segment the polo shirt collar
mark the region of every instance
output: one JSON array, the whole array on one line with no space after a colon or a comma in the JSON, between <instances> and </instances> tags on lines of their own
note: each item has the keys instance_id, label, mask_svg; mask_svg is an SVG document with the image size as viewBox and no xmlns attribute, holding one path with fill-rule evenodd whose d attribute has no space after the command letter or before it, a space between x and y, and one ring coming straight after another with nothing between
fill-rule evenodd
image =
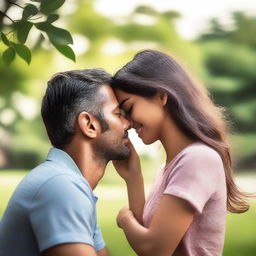
<instances>
[{"instance_id":1,"label":"polo shirt collar","mask_svg":"<svg viewBox=\"0 0 256 256\"><path fill-rule=\"evenodd\" d=\"M51 148L47 156L46 161L50 161L55 162L59 164L64 166L67 170L69 170L73 171L83 178L84 180L87 184L93 196L95 203L98 199L97 195L96 197L89 183L86 179L82 174L80 170L74 161L69 154L68 154L64 151L60 149L54 147L52 148Z\"/></svg>"},{"instance_id":2,"label":"polo shirt collar","mask_svg":"<svg viewBox=\"0 0 256 256\"><path fill-rule=\"evenodd\" d=\"M51 148L47 156L47 160L50 161L56 162L60 164L65 166L68 169L70 169L74 171L79 175L83 177L82 173L81 172L76 164L69 154L68 155L65 151L55 148Z\"/></svg>"}]
</instances>

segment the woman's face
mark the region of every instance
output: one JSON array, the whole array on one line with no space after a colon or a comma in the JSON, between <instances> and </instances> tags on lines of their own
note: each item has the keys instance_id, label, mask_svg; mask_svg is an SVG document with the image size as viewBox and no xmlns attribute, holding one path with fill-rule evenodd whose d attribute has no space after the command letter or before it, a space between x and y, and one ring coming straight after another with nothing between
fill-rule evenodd
<instances>
[{"instance_id":1,"label":"woman's face","mask_svg":"<svg viewBox=\"0 0 256 256\"><path fill-rule=\"evenodd\" d=\"M146 144L150 144L160 139L162 129L161 128L166 117L166 112L164 106L167 100L167 96L159 93L152 98L147 98L133 94L128 93L116 88L115 93L121 108L125 111L126 117L131 123L132 126L136 131L138 135L142 140Z\"/></svg>"}]
</instances>

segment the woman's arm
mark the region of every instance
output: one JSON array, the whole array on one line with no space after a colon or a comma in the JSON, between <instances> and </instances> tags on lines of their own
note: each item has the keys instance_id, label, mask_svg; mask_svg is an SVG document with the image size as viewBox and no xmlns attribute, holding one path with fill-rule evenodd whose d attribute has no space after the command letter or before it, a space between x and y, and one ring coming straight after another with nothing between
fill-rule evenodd
<instances>
[{"instance_id":1,"label":"woman's arm","mask_svg":"<svg viewBox=\"0 0 256 256\"><path fill-rule=\"evenodd\" d=\"M168 195L164 195L161 200L159 205L153 217L149 228L146 228L139 224L132 214L132 212L125 208L121 210L117 218L117 223L124 231L128 241L136 253L140 256L167 256L172 255L179 243L189 227L193 219L194 210L190 204L184 200L174 196Z\"/></svg>"},{"instance_id":2,"label":"woman's arm","mask_svg":"<svg viewBox=\"0 0 256 256\"><path fill-rule=\"evenodd\" d=\"M145 203L145 202L144 181L141 173L137 175L136 174L136 178L134 175L133 179L127 180L126 182L128 197L129 204L129 208L133 213L137 221L141 224L143 223L143 218L142 220L143 215L143 211Z\"/></svg>"},{"instance_id":3,"label":"woman's arm","mask_svg":"<svg viewBox=\"0 0 256 256\"><path fill-rule=\"evenodd\" d=\"M139 157L131 142L129 140L128 146L130 150L130 155L128 159L124 160L113 161L113 164L115 168L121 177L125 180L127 187L128 196L129 204L129 209L133 212L134 216L139 223L142 224L142 220L143 210L145 202L144 184L143 175L142 177L140 162Z\"/></svg>"}]
</instances>

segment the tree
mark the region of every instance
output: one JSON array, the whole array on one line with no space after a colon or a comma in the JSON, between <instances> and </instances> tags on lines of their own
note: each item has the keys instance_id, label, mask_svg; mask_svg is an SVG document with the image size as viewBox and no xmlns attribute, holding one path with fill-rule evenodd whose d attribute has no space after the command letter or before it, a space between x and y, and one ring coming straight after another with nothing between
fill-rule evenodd
<instances>
[{"instance_id":1,"label":"tree","mask_svg":"<svg viewBox=\"0 0 256 256\"><path fill-rule=\"evenodd\" d=\"M7 47L2 54L2 57L6 65L9 65L14 59L16 55L17 55L29 64L31 61L31 50L26 45L29 34L32 28L39 30L40 34L37 45L41 44L43 40L47 40L62 54L75 62L75 55L72 48L68 45L74 43L71 34L65 29L54 26L53 23L58 20L60 16L56 12L65 2L65 0L26 0L25 4L20 3L18 0L3 0L3 10L0 10L0 19L1 41ZM19 8L21 13L21 18L15 19L8 14L9 10L14 6Z\"/></svg>"},{"instance_id":2,"label":"tree","mask_svg":"<svg viewBox=\"0 0 256 256\"><path fill-rule=\"evenodd\" d=\"M256 41L255 37L256 29L256 17L248 16L240 12L236 12L232 14L233 20L233 25L232 30L230 27L222 25L217 19L210 21L210 31L200 36L198 40L200 46L204 53L204 60L207 73L206 83L208 84L213 98L217 105L221 105L227 108L227 113L232 122L233 132L234 136L232 138L237 147L236 159L237 163L236 167L242 169L256 169L255 159L256 155L255 145L256 139L256 125L255 121L256 111L256 104L255 100L256 90L255 86L256 80L255 68L256 64Z\"/></svg>"}]
</instances>

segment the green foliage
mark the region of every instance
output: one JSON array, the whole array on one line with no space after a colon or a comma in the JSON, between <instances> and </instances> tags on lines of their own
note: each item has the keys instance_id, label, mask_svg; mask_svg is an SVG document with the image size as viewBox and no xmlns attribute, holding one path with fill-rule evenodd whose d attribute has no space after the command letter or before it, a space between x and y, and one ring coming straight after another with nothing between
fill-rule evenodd
<instances>
[{"instance_id":1,"label":"green foliage","mask_svg":"<svg viewBox=\"0 0 256 256\"><path fill-rule=\"evenodd\" d=\"M256 130L255 116L256 110L255 100L254 96L256 92L255 87L256 76L255 72L256 60L256 52L253 50L245 46L233 45L229 42L215 41L214 41L201 44L205 55L205 65L209 72L207 82L212 93L214 99L217 104L226 106L233 121L235 130L241 132L252 132Z\"/></svg>"},{"instance_id":2,"label":"green foliage","mask_svg":"<svg viewBox=\"0 0 256 256\"><path fill-rule=\"evenodd\" d=\"M73 42L72 38L69 32L65 30L54 26L50 23L48 21L44 21L46 22L43 22L35 24L36 28L47 33L48 37L52 44L53 43L63 45L72 44ZM51 22L51 19L50 20Z\"/></svg>"},{"instance_id":3,"label":"green foliage","mask_svg":"<svg viewBox=\"0 0 256 256\"><path fill-rule=\"evenodd\" d=\"M34 24L28 21L21 20L21 21L15 23L15 26L17 30L17 38L20 43L23 44L26 42L28 35L33 25Z\"/></svg>"},{"instance_id":4,"label":"green foliage","mask_svg":"<svg viewBox=\"0 0 256 256\"><path fill-rule=\"evenodd\" d=\"M1 37L2 41L5 45L9 47L2 57L6 65L8 65L14 60L15 56L12 51L16 51L17 55L27 62L27 64L30 64L31 58L31 51L25 44L32 28L33 27L43 32L41 35L45 40L44 33L47 35L49 42L62 54L71 60L75 61L75 55L72 49L68 44L73 44L73 40L71 34L66 30L52 25L52 23L58 20L59 16L55 12L64 4L65 0L33 0L35 1L30 0L36 4L27 3L24 7L20 6L22 10L22 18L18 19L12 20L11 31L7 32L1 32ZM46 20L42 22L35 22L38 18L42 19L43 16ZM4 25L4 30L8 31L8 26ZM10 40L10 38L15 38L16 35L16 41Z\"/></svg>"},{"instance_id":5,"label":"green foliage","mask_svg":"<svg viewBox=\"0 0 256 256\"><path fill-rule=\"evenodd\" d=\"M27 73L23 70L19 68L17 68L17 63L18 62L12 63L16 65L12 65L8 66L4 63L4 59L0 58L0 85L1 83L0 90L0 97L4 97L7 103L5 107L10 107L11 100L11 96L15 91L26 92L27 88L26 87L23 83L26 79L28 79ZM8 49L3 50L3 54L5 57L5 51L10 48L13 53L16 54L12 47L6 48ZM7 62L8 64L8 59L5 60ZM11 56L7 57L11 59Z\"/></svg>"},{"instance_id":6,"label":"green foliage","mask_svg":"<svg viewBox=\"0 0 256 256\"><path fill-rule=\"evenodd\" d=\"M55 44L54 42L53 44L57 50L63 54L65 56L71 59L75 62L76 58L74 53L72 49L67 45Z\"/></svg>"},{"instance_id":7,"label":"green foliage","mask_svg":"<svg viewBox=\"0 0 256 256\"><path fill-rule=\"evenodd\" d=\"M205 64L212 74L218 76L227 76L237 78L249 79L251 80L256 78L255 70L256 62L255 53L256 52L245 46L234 45L230 43L213 41L203 45L206 52Z\"/></svg>"},{"instance_id":8,"label":"green foliage","mask_svg":"<svg viewBox=\"0 0 256 256\"><path fill-rule=\"evenodd\" d=\"M255 67L256 65L256 41L255 37L256 29L256 17L250 17L240 12L233 13L234 27L231 29L224 26L216 19L211 21L210 31L202 35L198 40L204 55L204 61L207 72L205 81L209 85L214 101L219 105L223 106L227 109L226 114L231 121L233 131L236 135L231 138L239 149L234 155L235 167L238 170L256 169L255 161L256 157L255 143L256 133L256 124L255 120L256 112L256 105L255 101L256 89L255 85L256 79Z\"/></svg>"},{"instance_id":9,"label":"green foliage","mask_svg":"<svg viewBox=\"0 0 256 256\"><path fill-rule=\"evenodd\" d=\"M93 5L94 1L88 0L90 1L82 1L78 2L78 12L70 17L67 21L70 30L74 33L83 35L90 41L90 46L86 53L82 56L80 61L82 61L86 58L85 66L89 62L93 65L106 65L107 70L114 71L131 58L138 51L147 48L155 48L166 52L185 60L190 65L192 70L199 73L202 70L200 49L195 45L181 38L177 32L173 20L177 15L173 14L172 18L166 14L167 12L160 12L152 7L146 6L137 6L133 12L122 19L122 22L116 22L115 17L111 18L104 17L95 11ZM125 51L117 55L109 53L106 53L103 57L102 50L106 41L114 39L124 45ZM148 16L152 22L148 24L142 24L136 21L136 19L141 13L144 16ZM107 60L108 57L115 61Z\"/></svg>"},{"instance_id":10,"label":"green foliage","mask_svg":"<svg viewBox=\"0 0 256 256\"><path fill-rule=\"evenodd\" d=\"M16 53L24 60L28 63L26 64L30 64L31 58L31 53L28 47L22 44L11 43L11 45Z\"/></svg>"},{"instance_id":11,"label":"green foliage","mask_svg":"<svg viewBox=\"0 0 256 256\"><path fill-rule=\"evenodd\" d=\"M23 11L22 18L22 20L26 20L31 17L32 17L38 13L39 12L38 8L34 5L33 4L29 4L27 5L26 5Z\"/></svg>"},{"instance_id":12,"label":"green foliage","mask_svg":"<svg viewBox=\"0 0 256 256\"><path fill-rule=\"evenodd\" d=\"M59 15L55 14L50 14L47 19L47 23L52 23L59 19Z\"/></svg>"},{"instance_id":13,"label":"green foliage","mask_svg":"<svg viewBox=\"0 0 256 256\"><path fill-rule=\"evenodd\" d=\"M77 2L79 11L74 16L70 17L69 23L69 27L74 33L78 33L82 35L85 35L92 43L92 48L96 45L98 41L104 40L105 38L110 36L114 36L113 33L114 31L112 30L114 26L113 21L101 15L94 10L94 1L90 0L86 0L88 1L81 1ZM94 50L93 54L97 56L97 50Z\"/></svg>"},{"instance_id":14,"label":"green foliage","mask_svg":"<svg viewBox=\"0 0 256 256\"><path fill-rule=\"evenodd\" d=\"M61 5L62 1L45 1L45 5L52 4L48 10L44 9L45 14L40 11L41 0L27 1L25 7L30 4L34 5L38 11L37 15L35 8L31 6L26 10L27 19L15 21L15 27L14 34L9 33L14 27L5 27L1 36L0 51L4 56L0 60L0 101L4 98L4 104L0 111L6 108L13 109L17 116L13 124L7 125L0 124L16 142L9 146L14 154L22 154L19 140L15 136L15 132L21 137L26 133L25 129L17 131L12 127L24 119L14 107L13 95L16 90L36 99L38 103L38 110L44 92L47 79L61 68L81 68L102 67L109 71L114 72L130 60L135 53L148 47L158 49L170 54L186 63L193 72L199 75L210 88L214 101L219 105L226 107L228 116L232 119L235 132L255 134L256 124L253 120L255 113L253 98L255 94L255 50L250 42L240 42L229 34L230 30L224 26L216 19L212 24L211 37L203 41L190 42L185 40L177 33L174 21L180 15L172 10L159 11L146 5L137 7L132 13L123 18L121 23L114 18L106 17L97 12L94 8L95 1L91 0L83 1L75 1L76 11L64 18L68 30L75 34L85 37L89 42L87 51L79 55L79 60L75 67L70 63L54 58L53 52L40 47L41 43L45 41L50 43L57 51L75 61L75 55L70 46L72 39L71 35L56 26L54 22L60 18L57 12ZM36 39L32 50L33 60L28 67L24 66L22 55L25 61L29 62L29 55L27 50L21 50L19 55L14 48L13 43L20 45L24 44L29 45L33 31L38 29L41 33L40 38ZM121 52L112 54L104 49L105 44L113 39L121 43ZM245 155L241 152L242 157L239 161L250 160L256 150L251 148ZM136 18L141 15L150 17L150 24L140 24ZM47 141L47 138L38 133L36 129L31 129L30 133L32 138L38 137ZM40 151L38 147L34 145L28 134L24 137L34 146L23 151ZM232 29L232 33L239 29L243 31L241 18ZM18 56L11 66L4 65L4 60L8 65L13 59ZM253 35L252 24L246 33ZM33 120L31 126L32 128L39 120ZM249 22L254 18L248 17ZM18 146L19 150L12 150Z\"/></svg>"},{"instance_id":15,"label":"green foliage","mask_svg":"<svg viewBox=\"0 0 256 256\"><path fill-rule=\"evenodd\" d=\"M14 134L12 140L10 149L8 151L9 158L11 163L12 163L11 168L18 168L31 169L35 167L36 165L44 160L51 146L49 141L45 130L41 123L41 119L38 118L32 122L21 120L13 125L12 126L13 132ZM37 133L33 132L37 130ZM23 136L19 136L20 133ZM39 133L42 136L38 136ZM38 144L40 146L38 149Z\"/></svg>"},{"instance_id":16,"label":"green foliage","mask_svg":"<svg viewBox=\"0 0 256 256\"><path fill-rule=\"evenodd\" d=\"M242 12L238 11L232 13L233 20L234 24L233 28L228 27L220 23L217 18L210 19L210 23L209 30L201 35L198 39L200 41L209 41L218 39L226 40L233 43L241 45L248 46L254 49L256 48L256 36L255 38L256 30L256 17L246 15Z\"/></svg>"},{"instance_id":17,"label":"green foliage","mask_svg":"<svg viewBox=\"0 0 256 256\"><path fill-rule=\"evenodd\" d=\"M65 0L41 0L41 2L40 11L45 14L49 14L57 10L58 9L64 4Z\"/></svg>"},{"instance_id":18,"label":"green foliage","mask_svg":"<svg viewBox=\"0 0 256 256\"><path fill-rule=\"evenodd\" d=\"M256 154L255 150L256 140L255 131L251 133L236 134L231 137L232 141L232 145L234 160L234 165L238 170L241 169L248 171L249 170L256 170L256 164L255 160L256 158Z\"/></svg>"},{"instance_id":19,"label":"green foliage","mask_svg":"<svg viewBox=\"0 0 256 256\"><path fill-rule=\"evenodd\" d=\"M229 37L231 41L236 42L236 43L246 45L252 47L254 50L256 47L256 36L255 38L256 30L256 17L251 17L241 12L234 12L233 14L233 18L235 22L235 29L231 32Z\"/></svg>"},{"instance_id":20,"label":"green foliage","mask_svg":"<svg viewBox=\"0 0 256 256\"><path fill-rule=\"evenodd\" d=\"M3 55L3 59L8 66L11 62L12 62L15 57L15 50L12 48L10 47L8 48L4 51L2 57Z\"/></svg>"},{"instance_id":21,"label":"green foliage","mask_svg":"<svg viewBox=\"0 0 256 256\"><path fill-rule=\"evenodd\" d=\"M3 43L7 46L9 46L9 41L5 34L1 32L1 39Z\"/></svg>"},{"instance_id":22,"label":"green foliage","mask_svg":"<svg viewBox=\"0 0 256 256\"><path fill-rule=\"evenodd\" d=\"M149 6L145 5L141 5L136 7L135 6L134 13L139 13L149 15L156 15L157 13L157 11L153 8Z\"/></svg>"}]
</instances>

